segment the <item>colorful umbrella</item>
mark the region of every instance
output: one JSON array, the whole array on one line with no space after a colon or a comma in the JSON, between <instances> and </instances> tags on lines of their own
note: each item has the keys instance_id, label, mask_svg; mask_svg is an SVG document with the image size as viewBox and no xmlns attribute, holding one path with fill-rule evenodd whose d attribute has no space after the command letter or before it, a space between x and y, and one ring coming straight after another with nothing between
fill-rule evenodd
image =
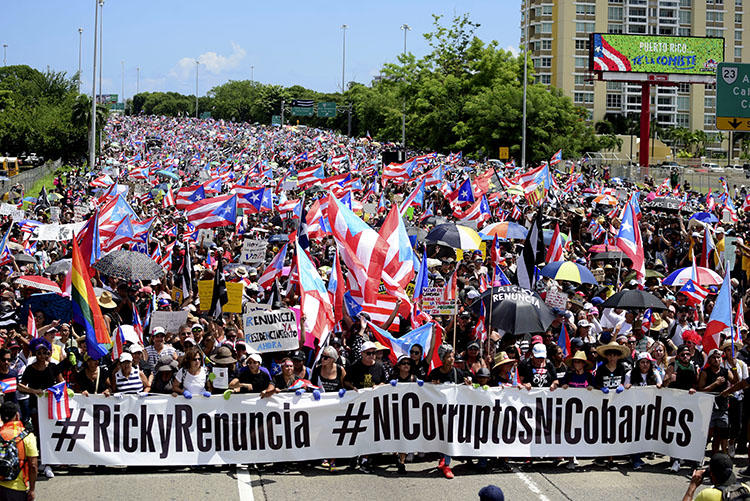
<instances>
[{"instance_id":1,"label":"colorful umbrella","mask_svg":"<svg viewBox=\"0 0 750 501\"><path fill-rule=\"evenodd\" d=\"M43 291L60 293L62 292L58 284L51 280L41 276L31 275L24 275L15 279L16 284L38 289Z\"/></svg>"},{"instance_id":2,"label":"colorful umbrella","mask_svg":"<svg viewBox=\"0 0 750 501\"><path fill-rule=\"evenodd\" d=\"M548 264L540 271L541 275L552 278L556 280L565 280L582 284L586 283L598 285L597 281L594 277L591 271L584 266L570 261L556 261Z\"/></svg>"},{"instance_id":3,"label":"colorful umbrella","mask_svg":"<svg viewBox=\"0 0 750 501\"><path fill-rule=\"evenodd\" d=\"M604 244L598 244L590 247L588 250L589 253L615 252L621 252L620 248L614 245Z\"/></svg>"},{"instance_id":4,"label":"colorful umbrella","mask_svg":"<svg viewBox=\"0 0 750 501\"><path fill-rule=\"evenodd\" d=\"M510 221L502 221L504 222L492 223L484 227L480 232L491 237L496 237L503 239L525 239L527 234L527 229L517 223Z\"/></svg>"},{"instance_id":5,"label":"colorful umbrella","mask_svg":"<svg viewBox=\"0 0 750 501\"><path fill-rule=\"evenodd\" d=\"M699 212L690 217L691 220L696 220L700 222L709 224L718 222L719 220L714 214L707 212Z\"/></svg>"},{"instance_id":6,"label":"colorful umbrella","mask_svg":"<svg viewBox=\"0 0 750 501\"><path fill-rule=\"evenodd\" d=\"M674 286L682 286L689 280L692 278L692 267L686 267L676 270L670 274L662 281L663 285ZM719 274L708 268L702 267L696 267L697 279L698 284L702 286L719 285L723 282L723 278Z\"/></svg>"},{"instance_id":7,"label":"colorful umbrella","mask_svg":"<svg viewBox=\"0 0 750 501\"><path fill-rule=\"evenodd\" d=\"M593 202L602 205L615 206L619 203L617 198L611 195L605 194L600 194L594 198Z\"/></svg>"},{"instance_id":8,"label":"colorful umbrella","mask_svg":"<svg viewBox=\"0 0 750 501\"><path fill-rule=\"evenodd\" d=\"M550 245L552 238L554 234L554 229L543 229L543 239L545 245ZM559 233L563 240L563 245L567 245L570 239L568 235L563 233Z\"/></svg>"},{"instance_id":9,"label":"colorful umbrella","mask_svg":"<svg viewBox=\"0 0 750 501\"><path fill-rule=\"evenodd\" d=\"M482 240L476 231L470 228L452 223L437 225L425 236L425 241L444 245L455 248L469 250L478 250Z\"/></svg>"}]
</instances>

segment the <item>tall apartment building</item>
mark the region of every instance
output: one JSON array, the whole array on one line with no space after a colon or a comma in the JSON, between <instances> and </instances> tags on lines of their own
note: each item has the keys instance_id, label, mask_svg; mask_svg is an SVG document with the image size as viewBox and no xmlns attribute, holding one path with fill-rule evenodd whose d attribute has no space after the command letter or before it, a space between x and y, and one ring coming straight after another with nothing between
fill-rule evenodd
<instances>
[{"instance_id":1,"label":"tall apartment building","mask_svg":"<svg viewBox=\"0 0 750 501\"><path fill-rule=\"evenodd\" d=\"M559 88L578 105L588 109L590 120L599 121L608 113L640 113L641 93L640 86L626 83L592 81L589 69L589 33L611 33L723 37L725 41L725 62L742 62L744 53L750 54L750 33L743 26L744 2L750 7L750 0L522 0L521 45L525 47L524 32L524 16L528 9L528 36L531 50L529 55L533 63L537 82ZM672 87L663 86L651 87L651 111L659 125L715 131L715 85L682 84Z\"/></svg>"}]
</instances>

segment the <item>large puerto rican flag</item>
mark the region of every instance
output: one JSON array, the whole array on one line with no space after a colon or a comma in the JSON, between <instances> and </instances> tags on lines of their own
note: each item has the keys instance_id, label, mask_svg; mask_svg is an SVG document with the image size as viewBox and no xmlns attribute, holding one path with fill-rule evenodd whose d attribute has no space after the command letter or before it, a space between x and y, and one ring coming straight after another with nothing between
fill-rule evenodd
<instances>
[{"instance_id":1,"label":"large puerto rican flag","mask_svg":"<svg viewBox=\"0 0 750 501\"><path fill-rule=\"evenodd\" d=\"M628 72L632 70L631 64L628 58L615 49L603 38L601 34L595 34L593 42L594 56L594 70L605 71Z\"/></svg>"},{"instance_id":2,"label":"large puerto rican flag","mask_svg":"<svg viewBox=\"0 0 750 501\"><path fill-rule=\"evenodd\" d=\"M645 259L642 239L640 229L634 211L632 203L628 203L625 208L620 227L616 240L616 246L623 251L632 262L632 268L637 274L640 279L645 278Z\"/></svg>"},{"instance_id":3,"label":"large puerto rican flag","mask_svg":"<svg viewBox=\"0 0 750 501\"><path fill-rule=\"evenodd\" d=\"M180 188L175 199L175 204L178 209L183 210L187 209L192 204L206 198L205 189L201 184L197 186L187 187Z\"/></svg>"},{"instance_id":4,"label":"large puerto rican flag","mask_svg":"<svg viewBox=\"0 0 750 501\"><path fill-rule=\"evenodd\" d=\"M721 344L721 335L724 334L728 337L731 336L732 320L731 291L731 286L729 270L727 270L713 309L706 327L705 333L702 342L704 353L708 353L713 349L718 348Z\"/></svg>"},{"instance_id":5,"label":"large puerto rican flag","mask_svg":"<svg viewBox=\"0 0 750 501\"><path fill-rule=\"evenodd\" d=\"M315 267L304 250L296 243L296 249L297 265L299 277L301 312L305 319L304 324L306 333L311 334L320 340L322 346L334 327L334 315L328 292Z\"/></svg>"},{"instance_id":6,"label":"large puerto rican flag","mask_svg":"<svg viewBox=\"0 0 750 501\"><path fill-rule=\"evenodd\" d=\"M224 195L202 200L191 205L187 208L186 215L189 222L193 224L196 229L209 228L232 225L236 223L237 205L237 196L232 194Z\"/></svg>"}]
</instances>

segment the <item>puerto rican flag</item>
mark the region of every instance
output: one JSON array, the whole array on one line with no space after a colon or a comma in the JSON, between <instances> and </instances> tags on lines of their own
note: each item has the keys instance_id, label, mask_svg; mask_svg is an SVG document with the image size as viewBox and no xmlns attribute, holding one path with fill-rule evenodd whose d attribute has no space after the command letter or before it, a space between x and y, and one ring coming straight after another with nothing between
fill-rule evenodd
<instances>
[{"instance_id":1,"label":"puerto rican flag","mask_svg":"<svg viewBox=\"0 0 750 501\"><path fill-rule=\"evenodd\" d=\"M704 352L708 353L713 349L720 347L722 334L726 334L731 337L731 329L733 324L732 319L731 292L731 283L728 269L726 274L707 324L702 343Z\"/></svg>"},{"instance_id":2,"label":"puerto rican flag","mask_svg":"<svg viewBox=\"0 0 750 501\"><path fill-rule=\"evenodd\" d=\"M377 324L382 325L386 322L394 310L398 297L382 294L376 294L376 299L371 302L364 302L361 306L363 311L368 314L373 322ZM400 316L396 315L392 323L388 328L389 331L398 333L400 329ZM401 308L404 309L403 302ZM408 316L408 312L403 316ZM408 303L405 307L409 308Z\"/></svg>"},{"instance_id":3,"label":"puerto rican flag","mask_svg":"<svg viewBox=\"0 0 750 501\"><path fill-rule=\"evenodd\" d=\"M314 166L303 169L298 172L297 178L298 186L303 189L306 185L315 183L317 181L322 181L325 177L325 172L323 164L319 164Z\"/></svg>"},{"instance_id":4,"label":"puerto rican flag","mask_svg":"<svg viewBox=\"0 0 750 501\"><path fill-rule=\"evenodd\" d=\"M456 198L457 202L464 202L475 203L474 190L471 183L471 179L468 178L459 186Z\"/></svg>"},{"instance_id":5,"label":"puerto rican flag","mask_svg":"<svg viewBox=\"0 0 750 501\"><path fill-rule=\"evenodd\" d=\"M743 328L747 328L747 324L745 323L744 314L743 300L741 298L738 304L737 311L735 317L734 324L733 343L737 343L742 341L741 335L741 331Z\"/></svg>"},{"instance_id":6,"label":"puerto rican flag","mask_svg":"<svg viewBox=\"0 0 750 501\"><path fill-rule=\"evenodd\" d=\"M483 195L482 197L464 212L458 213L454 212L454 215L463 223L476 223L477 228L479 229L483 226L485 222L491 218L490 208L486 196Z\"/></svg>"},{"instance_id":7,"label":"puerto rican flag","mask_svg":"<svg viewBox=\"0 0 750 501\"><path fill-rule=\"evenodd\" d=\"M5 394L12 393L17 391L17 377L9 377L4 379L0 380L0 393Z\"/></svg>"},{"instance_id":8,"label":"puerto rican flag","mask_svg":"<svg viewBox=\"0 0 750 501\"><path fill-rule=\"evenodd\" d=\"M39 335L33 314L31 308L29 308L27 322L27 332L31 339L38 338Z\"/></svg>"},{"instance_id":9,"label":"puerto rican flag","mask_svg":"<svg viewBox=\"0 0 750 501\"><path fill-rule=\"evenodd\" d=\"M379 235L384 239L387 245L387 249L383 273L390 277L390 281L384 281L387 288L389 283L396 282L403 290L414 277L415 273L415 268L414 264L415 258L413 250L401 215L398 209L394 206L389 213L379 231Z\"/></svg>"},{"instance_id":10,"label":"puerto rican flag","mask_svg":"<svg viewBox=\"0 0 750 501\"><path fill-rule=\"evenodd\" d=\"M702 303L709 294L709 290L699 285L697 277L697 270L695 264L695 259L692 260L692 272L691 277L681 288L678 292L686 295L688 299L688 305L694 306Z\"/></svg>"},{"instance_id":11,"label":"puerto rican flag","mask_svg":"<svg viewBox=\"0 0 750 501\"><path fill-rule=\"evenodd\" d=\"M611 47L601 34L595 34L593 42L594 56L593 60L594 70L599 71L631 72L632 70L630 60L618 51Z\"/></svg>"},{"instance_id":12,"label":"puerto rican flag","mask_svg":"<svg viewBox=\"0 0 750 501\"><path fill-rule=\"evenodd\" d=\"M549 165L555 165L561 162L562 162L562 149L560 149L554 154L550 160Z\"/></svg>"},{"instance_id":13,"label":"puerto rican flag","mask_svg":"<svg viewBox=\"0 0 750 501\"><path fill-rule=\"evenodd\" d=\"M327 290L316 269L306 253L299 245L295 243L300 290L300 298L301 312L305 318L304 323L305 331L317 338L324 344L334 327L334 317L333 310Z\"/></svg>"},{"instance_id":14,"label":"puerto rican flag","mask_svg":"<svg viewBox=\"0 0 750 501\"><path fill-rule=\"evenodd\" d=\"M411 175L405 164L395 164L393 163L388 165L383 169L382 178L382 186L386 186L389 181L397 185L404 183L410 179Z\"/></svg>"},{"instance_id":15,"label":"puerto rican flag","mask_svg":"<svg viewBox=\"0 0 750 501\"><path fill-rule=\"evenodd\" d=\"M404 201L401 205L400 209L400 213L403 217L409 207L413 205L423 206L424 199L425 195L425 180L423 179L418 185L415 189Z\"/></svg>"},{"instance_id":16,"label":"puerto rican flag","mask_svg":"<svg viewBox=\"0 0 750 501\"><path fill-rule=\"evenodd\" d=\"M271 188L246 189L249 187L240 187L236 186L233 190L237 195L238 208L247 209L249 214L268 211L273 211L272 191Z\"/></svg>"},{"instance_id":17,"label":"puerto rican flag","mask_svg":"<svg viewBox=\"0 0 750 501\"><path fill-rule=\"evenodd\" d=\"M561 325L561 329L560 333L558 337L557 344L562 350L563 358L568 358L571 356L571 352L570 339L566 328L564 320Z\"/></svg>"},{"instance_id":18,"label":"puerto rican flag","mask_svg":"<svg viewBox=\"0 0 750 501\"><path fill-rule=\"evenodd\" d=\"M201 184L197 186L179 188L175 202L176 207L181 210L185 210L194 203L206 198L205 189Z\"/></svg>"},{"instance_id":19,"label":"puerto rican flag","mask_svg":"<svg viewBox=\"0 0 750 501\"><path fill-rule=\"evenodd\" d=\"M162 206L163 208L167 208L175 205L175 200L173 192L171 186L170 186L166 192L162 200Z\"/></svg>"},{"instance_id":20,"label":"puerto rican flag","mask_svg":"<svg viewBox=\"0 0 750 501\"><path fill-rule=\"evenodd\" d=\"M287 250L288 244L284 244L263 273L258 280L258 285L262 286L265 289L270 288L276 278L281 275Z\"/></svg>"},{"instance_id":21,"label":"puerto rican flag","mask_svg":"<svg viewBox=\"0 0 750 501\"><path fill-rule=\"evenodd\" d=\"M56 421L63 421L69 419L71 415L71 412L67 386L65 382L61 382L51 387L47 388L48 402L48 419Z\"/></svg>"},{"instance_id":22,"label":"puerto rican flag","mask_svg":"<svg viewBox=\"0 0 750 501\"><path fill-rule=\"evenodd\" d=\"M652 324L652 309L648 308L644 313L642 317L641 326L641 330L644 335L648 334Z\"/></svg>"},{"instance_id":23,"label":"puerto rican flag","mask_svg":"<svg viewBox=\"0 0 750 501\"><path fill-rule=\"evenodd\" d=\"M124 195L120 194L113 198L102 207L99 216L99 231L102 236L111 236L114 232L118 225L125 217L129 216L133 219L137 219L136 213L127 201Z\"/></svg>"},{"instance_id":24,"label":"puerto rican flag","mask_svg":"<svg viewBox=\"0 0 750 501\"><path fill-rule=\"evenodd\" d=\"M347 292L339 257L339 253L337 249L333 262L333 266L329 275L328 288L329 297L333 308L335 322L340 322L343 318L343 313L345 305ZM359 306L350 296L351 302ZM351 318L355 318L350 313Z\"/></svg>"},{"instance_id":25,"label":"puerto rican flag","mask_svg":"<svg viewBox=\"0 0 750 501\"><path fill-rule=\"evenodd\" d=\"M387 332L372 322L368 321L367 324L371 329L376 340L390 349L389 359L395 365L399 357L404 356L409 356L410 349L413 345L418 344L423 347L423 351L422 355L423 359L427 356L427 352L432 344L432 338L435 331L433 322L426 323L409 332L403 336L395 338Z\"/></svg>"},{"instance_id":26,"label":"puerto rican flag","mask_svg":"<svg viewBox=\"0 0 750 501\"><path fill-rule=\"evenodd\" d=\"M106 253L120 248L125 244L129 243L133 240L134 236L133 226L132 225L130 216L126 216L116 227L115 230L103 248Z\"/></svg>"},{"instance_id":27,"label":"puerto rican flag","mask_svg":"<svg viewBox=\"0 0 750 501\"><path fill-rule=\"evenodd\" d=\"M640 279L645 278L645 259L642 239L640 229L635 216L632 204L628 203L624 211L619 231L616 240L616 246L621 249L632 262L632 268Z\"/></svg>"},{"instance_id":28,"label":"puerto rican flag","mask_svg":"<svg viewBox=\"0 0 750 501\"><path fill-rule=\"evenodd\" d=\"M125 340L124 337L124 333L120 325L116 330L113 337L112 342L112 356L113 360L117 361L124 351L124 344Z\"/></svg>"},{"instance_id":29,"label":"puerto rican flag","mask_svg":"<svg viewBox=\"0 0 750 501\"><path fill-rule=\"evenodd\" d=\"M139 315L138 310L134 302L133 304L133 308L132 317L133 315L132 325L134 330L138 336L140 344L144 345L143 339L144 327Z\"/></svg>"},{"instance_id":30,"label":"puerto rican flag","mask_svg":"<svg viewBox=\"0 0 750 501\"><path fill-rule=\"evenodd\" d=\"M191 205L187 208L186 215L189 222L193 224L196 229L210 228L233 225L236 223L237 207L237 196L232 194L228 194L199 201Z\"/></svg>"},{"instance_id":31,"label":"puerto rican flag","mask_svg":"<svg viewBox=\"0 0 750 501\"><path fill-rule=\"evenodd\" d=\"M556 224L555 229L552 236L552 239L548 248L547 253L545 260L548 263L562 260L563 256L563 239L560 233L559 224Z\"/></svg>"}]
</instances>

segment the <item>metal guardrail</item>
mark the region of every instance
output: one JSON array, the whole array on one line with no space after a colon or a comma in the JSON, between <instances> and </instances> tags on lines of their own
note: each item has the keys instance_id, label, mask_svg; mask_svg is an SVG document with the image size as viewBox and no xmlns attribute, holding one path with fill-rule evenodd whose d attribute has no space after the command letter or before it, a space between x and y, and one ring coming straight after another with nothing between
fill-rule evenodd
<instances>
[{"instance_id":1,"label":"metal guardrail","mask_svg":"<svg viewBox=\"0 0 750 501\"><path fill-rule=\"evenodd\" d=\"M698 165L694 166L682 166L679 170L679 182L684 185L686 181L690 184L691 190L703 193L707 193L709 189L721 192L722 188L721 178L725 178L731 191L735 185L739 187L745 185L750 187L750 180L744 171L729 169L722 167L718 170L710 171ZM639 183L643 182L645 177L652 177L657 185L661 183L663 179L669 177L671 172L670 168L652 167L642 167L634 165L614 165L610 167L611 177L618 177Z\"/></svg>"}]
</instances>

